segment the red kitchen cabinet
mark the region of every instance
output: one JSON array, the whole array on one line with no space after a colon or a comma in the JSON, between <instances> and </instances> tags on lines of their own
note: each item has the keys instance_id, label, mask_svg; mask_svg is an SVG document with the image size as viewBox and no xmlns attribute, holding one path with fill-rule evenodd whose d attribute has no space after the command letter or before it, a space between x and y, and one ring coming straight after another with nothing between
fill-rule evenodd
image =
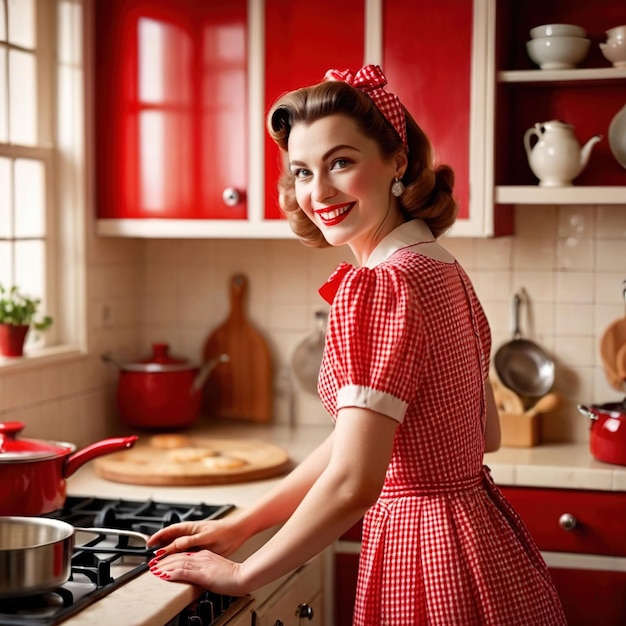
<instances>
[{"instance_id":1,"label":"red kitchen cabinet","mask_svg":"<svg viewBox=\"0 0 626 626\"><path fill-rule=\"evenodd\" d=\"M543 554L562 602L569 626L620 626L626 623L626 493L516 487L502 487L502 491L524 521Z\"/></svg>"},{"instance_id":2,"label":"red kitchen cabinet","mask_svg":"<svg viewBox=\"0 0 626 626\"><path fill-rule=\"evenodd\" d=\"M435 3L424 0L416 0L410 3L403 0L385 0L383 16L383 67L394 90L433 143L438 160L451 165L455 172L455 186L458 197L460 219L467 219L469 212L469 174L472 32L472 1L445 0Z\"/></svg>"},{"instance_id":3,"label":"red kitchen cabinet","mask_svg":"<svg viewBox=\"0 0 626 626\"><path fill-rule=\"evenodd\" d=\"M487 171L483 164L486 155L485 136L485 111L488 106L487 93L489 84L488 53L485 43L490 27L484 1L444 0L436 3L425 1L384 0L382 14L382 65L394 90L428 136L433 146L436 162L449 164L455 172L455 194L459 207L457 222L451 231L453 235L474 236L511 235L513 225L510 207L494 207L489 193Z\"/></svg>"},{"instance_id":4,"label":"red kitchen cabinet","mask_svg":"<svg viewBox=\"0 0 626 626\"><path fill-rule=\"evenodd\" d=\"M270 106L282 93L322 81L326 71L331 68L357 70L363 65L365 40L365 0L317 0L314 4L289 0L265 0L265 110L269 111ZM281 218L277 200L276 184L280 170L279 151L266 135L265 144L265 217L271 219Z\"/></svg>"},{"instance_id":5,"label":"red kitchen cabinet","mask_svg":"<svg viewBox=\"0 0 626 626\"><path fill-rule=\"evenodd\" d=\"M626 623L626 493L518 487L501 487L502 491L523 520L537 543L548 565L565 611L569 626L621 626ZM350 626L355 595L361 534L361 525L357 524L337 542L335 549L334 576L335 580L335 626Z\"/></svg>"},{"instance_id":6,"label":"red kitchen cabinet","mask_svg":"<svg viewBox=\"0 0 626 626\"><path fill-rule=\"evenodd\" d=\"M247 1L240 0L96 0L94 11L96 194L98 219L245 219L247 215L245 191L247 187ZM239 199L224 200L223 192L230 188L241 194Z\"/></svg>"},{"instance_id":7,"label":"red kitchen cabinet","mask_svg":"<svg viewBox=\"0 0 626 626\"><path fill-rule=\"evenodd\" d=\"M356 591L362 528L362 522L359 522L347 531L335 545L333 574L334 578L334 626L351 626Z\"/></svg>"}]
</instances>

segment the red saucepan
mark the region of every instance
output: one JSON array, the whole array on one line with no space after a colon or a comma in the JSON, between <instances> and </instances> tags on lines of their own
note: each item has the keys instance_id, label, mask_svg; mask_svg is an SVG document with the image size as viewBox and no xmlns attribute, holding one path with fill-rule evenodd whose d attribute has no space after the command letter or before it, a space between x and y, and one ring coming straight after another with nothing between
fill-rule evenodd
<instances>
[{"instance_id":1,"label":"red saucepan","mask_svg":"<svg viewBox=\"0 0 626 626\"><path fill-rule=\"evenodd\" d=\"M87 462L96 457L133 446L138 437L134 435L125 437L106 439L90 445L76 452L76 446L70 443L18 438L17 435L25 428L22 422L0 422L0 483L1 487L0 508L0 516L34 516L50 512L62 507L66 499L66 479Z\"/></svg>"},{"instance_id":2,"label":"red saucepan","mask_svg":"<svg viewBox=\"0 0 626 626\"><path fill-rule=\"evenodd\" d=\"M622 465L626 465L626 399L621 402L587 406L579 404L578 411L590 418L590 451L597 460L608 463Z\"/></svg>"},{"instance_id":3,"label":"red saucepan","mask_svg":"<svg viewBox=\"0 0 626 626\"><path fill-rule=\"evenodd\" d=\"M102 360L116 364L120 371L116 394L117 407L121 417L128 425L134 428L157 430L176 428L185 428L191 426L200 413L202 398L202 389L212 369L220 363L228 361L229 357L223 354L200 367L187 360L174 357L169 354L169 345L162 343L156 343L152 345L153 353L148 357L137 363L119 363L109 354L102 355Z\"/></svg>"},{"instance_id":4,"label":"red saucepan","mask_svg":"<svg viewBox=\"0 0 626 626\"><path fill-rule=\"evenodd\" d=\"M76 541L76 533L86 532L92 534L122 536L127 538L128 545L137 546L137 554L151 554L151 550L146 547L147 536L133 531L99 528L84 528L74 527L65 521L34 517L7 516L0 518L0 599L22 597L45 593L53 590L64 584L69 579L74 545L84 546L86 542ZM98 545L96 550L100 553L115 550Z\"/></svg>"}]
</instances>

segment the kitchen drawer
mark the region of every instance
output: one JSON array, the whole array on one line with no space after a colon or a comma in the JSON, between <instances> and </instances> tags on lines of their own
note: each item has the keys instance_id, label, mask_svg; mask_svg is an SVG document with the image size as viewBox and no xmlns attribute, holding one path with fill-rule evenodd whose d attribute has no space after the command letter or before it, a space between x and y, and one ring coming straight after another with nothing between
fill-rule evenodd
<instances>
[{"instance_id":1,"label":"kitchen drawer","mask_svg":"<svg viewBox=\"0 0 626 626\"><path fill-rule=\"evenodd\" d=\"M526 524L530 532L542 551L549 551L618 556L626 556L626 493L555 489L545 489L514 487L502 487L501 490Z\"/></svg>"},{"instance_id":2,"label":"kitchen drawer","mask_svg":"<svg viewBox=\"0 0 626 626\"><path fill-rule=\"evenodd\" d=\"M298 570L266 600L254 610L254 626L299 626L305 624L312 626L321 625L323 621L323 577L322 556L317 556Z\"/></svg>"}]
</instances>

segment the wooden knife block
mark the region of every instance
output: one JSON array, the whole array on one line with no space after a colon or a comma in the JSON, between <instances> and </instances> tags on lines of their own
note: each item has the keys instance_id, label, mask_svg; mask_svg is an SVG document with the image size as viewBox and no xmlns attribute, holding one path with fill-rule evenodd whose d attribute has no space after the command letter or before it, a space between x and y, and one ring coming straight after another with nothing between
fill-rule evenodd
<instances>
[{"instance_id":1,"label":"wooden knife block","mask_svg":"<svg viewBox=\"0 0 626 626\"><path fill-rule=\"evenodd\" d=\"M533 447L539 444L541 435L541 414L529 415L522 413L515 413L499 412L501 432L501 443L502 447L507 447L522 448Z\"/></svg>"}]
</instances>

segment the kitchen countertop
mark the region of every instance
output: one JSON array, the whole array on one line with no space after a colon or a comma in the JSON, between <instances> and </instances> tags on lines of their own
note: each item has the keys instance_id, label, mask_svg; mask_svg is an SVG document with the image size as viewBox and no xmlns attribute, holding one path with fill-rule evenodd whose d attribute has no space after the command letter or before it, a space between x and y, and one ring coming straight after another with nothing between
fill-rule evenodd
<instances>
[{"instance_id":1,"label":"kitchen countertop","mask_svg":"<svg viewBox=\"0 0 626 626\"><path fill-rule=\"evenodd\" d=\"M590 453L587 444L564 444L539 445L533 448L503 448L485 456L485 462L491 469L495 482L501 485L613 491L626 491L626 467L605 464L595 460ZM146 572L64 623L73 626L90 626L95 623L115 623L121 626L161 626L185 607L198 595L198 591L189 585L168 583ZM68 479L68 494L81 496L88 495L141 500L151 498L173 502L205 502L209 504L233 504L239 507L248 506L280 481L281 477L238 484L185 487L170 487L131 485L105 480L95 475L91 464L87 463ZM300 462L331 433L331 426L305 426L295 427L251 424L239 422L216 423L205 421L190 432L206 437L254 439L273 443L287 449L294 464ZM256 538L246 544L234 557L243 559L271 536L272 530ZM281 581L255 592L256 599L268 597Z\"/></svg>"}]
</instances>

